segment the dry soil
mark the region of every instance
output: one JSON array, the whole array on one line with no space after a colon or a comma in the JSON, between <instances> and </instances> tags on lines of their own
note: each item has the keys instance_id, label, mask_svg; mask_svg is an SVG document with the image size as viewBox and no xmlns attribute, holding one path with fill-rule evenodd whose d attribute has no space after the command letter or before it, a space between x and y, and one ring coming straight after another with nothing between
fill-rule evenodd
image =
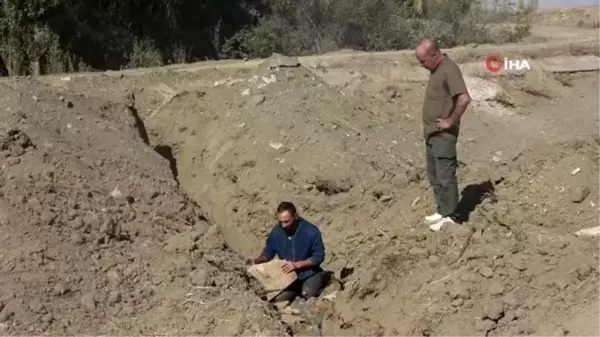
<instances>
[{"instance_id":1,"label":"dry soil","mask_svg":"<svg viewBox=\"0 0 600 337\"><path fill-rule=\"evenodd\" d=\"M479 79L501 87L503 96L473 102L463 119L459 149L463 225L431 234L422 217L434 210L431 192L424 176L420 110L425 83L421 79L397 75L416 71L410 62L372 58L349 59L327 67L287 67L207 68L193 72L163 72L132 76L73 76L7 79L0 83L0 155L0 233L1 247L0 332L5 335L290 335L598 335L598 238L575 237L576 230L598 225L598 110L598 73L553 74L535 70L523 76ZM326 266L343 284L329 286L326 297L311 300L312 306L297 302L305 322L290 322L264 300L261 290L245 272L244 259L258 254L273 223L274 209L282 199L296 202L304 216L322 229L327 251Z\"/></svg>"}]
</instances>

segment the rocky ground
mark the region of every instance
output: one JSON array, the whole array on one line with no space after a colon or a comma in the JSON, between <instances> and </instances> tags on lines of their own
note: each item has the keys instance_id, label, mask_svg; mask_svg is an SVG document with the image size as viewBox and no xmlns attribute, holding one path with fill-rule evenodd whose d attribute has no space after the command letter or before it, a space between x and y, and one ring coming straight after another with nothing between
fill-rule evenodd
<instances>
[{"instance_id":1,"label":"rocky ground","mask_svg":"<svg viewBox=\"0 0 600 337\"><path fill-rule=\"evenodd\" d=\"M5 79L1 84L0 153L3 159L0 177L0 215L1 263L0 332L6 335L42 334L147 335L435 335L597 335L598 295L598 239L574 236L575 231L598 224L598 73L554 74L537 70L522 77L468 79L470 83L492 83L502 88L503 94L474 102L464 119L459 152L464 225L431 234L421 219L433 210L432 197L423 173L420 109L425 82L418 78L396 76L413 71L410 62L372 59L348 60L328 67L270 67L270 63L244 69L225 67L192 72L164 72L133 76L94 76ZM245 272L244 259L258 254L273 220L275 206L283 199L297 203L303 215L321 227L327 250L326 265L344 284L327 290L327 296L313 301L313 311L299 302L304 321L290 322L261 299L262 292Z\"/></svg>"}]
</instances>

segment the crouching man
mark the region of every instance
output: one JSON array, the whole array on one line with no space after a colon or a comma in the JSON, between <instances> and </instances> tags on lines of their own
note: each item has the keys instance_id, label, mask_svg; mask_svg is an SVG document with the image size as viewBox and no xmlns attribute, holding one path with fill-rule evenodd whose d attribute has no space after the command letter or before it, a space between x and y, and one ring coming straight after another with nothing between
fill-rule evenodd
<instances>
[{"instance_id":1,"label":"crouching man","mask_svg":"<svg viewBox=\"0 0 600 337\"><path fill-rule=\"evenodd\" d=\"M278 224L273 228L266 241L266 245L262 254L257 258L248 262L258 264L269 262L276 256L285 261L282 268L285 273L296 272L297 280L273 299L272 302L279 302L292 301L299 295L305 299L319 295L324 283L324 272L320 266L324 260L325 252L320 230L313 224L298 216L296 208L291 202L281 202L277 209Z\"/></svg>"}]
</instances>

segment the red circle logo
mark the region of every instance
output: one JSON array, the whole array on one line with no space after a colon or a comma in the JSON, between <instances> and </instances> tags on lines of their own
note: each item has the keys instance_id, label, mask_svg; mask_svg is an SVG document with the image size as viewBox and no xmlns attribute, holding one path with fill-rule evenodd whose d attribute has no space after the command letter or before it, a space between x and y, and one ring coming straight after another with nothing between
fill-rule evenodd
<instances>
[{"instance_id":1,"label":"red circle logo","mask_svg":"<svg viewBox=\"0 0 600 337\"><path fill-rule=\"evenodd\" d=\"M496 55L492 55L487 57L485 62L486 64L487 69L492 72L498 72L504 68L504 61L501 57Z\"/></svg>"}]
</instances>

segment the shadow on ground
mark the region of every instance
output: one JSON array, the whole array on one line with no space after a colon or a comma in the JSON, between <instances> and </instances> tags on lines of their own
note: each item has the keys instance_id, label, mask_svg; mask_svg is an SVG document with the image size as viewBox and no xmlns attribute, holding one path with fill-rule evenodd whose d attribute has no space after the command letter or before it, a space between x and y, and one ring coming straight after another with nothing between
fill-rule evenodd
<instances>
[{"instance_id":1,"label":"shadow on ground","mask_svg":"<svg viewBox=\"0 0 600 337\"><path fill-rule=\"evenodd\" d=\"M457 208L457 218L461 223L469 221L470 215L478 205L482 204L487 198L494 204L497 200L495 193L495 183L489 179L477 184L471 184L465 187L461 193L461 199Z\"/></svg>"}]
</instances>

